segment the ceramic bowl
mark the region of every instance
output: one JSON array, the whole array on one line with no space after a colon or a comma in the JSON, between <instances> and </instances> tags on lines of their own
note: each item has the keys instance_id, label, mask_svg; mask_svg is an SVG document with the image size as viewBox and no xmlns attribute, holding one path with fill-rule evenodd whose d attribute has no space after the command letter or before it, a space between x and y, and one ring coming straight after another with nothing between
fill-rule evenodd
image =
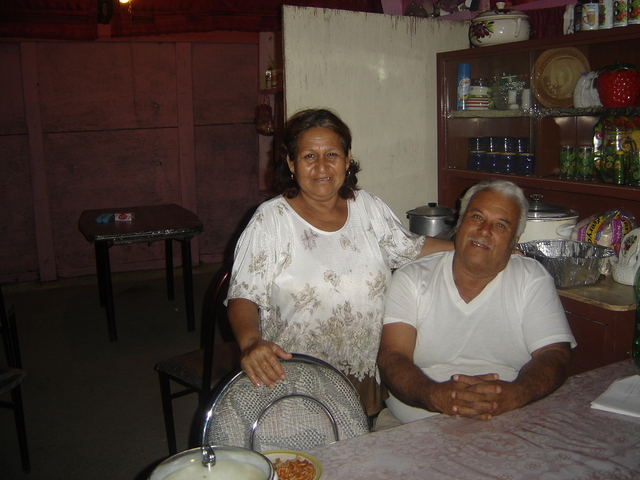
<instances>
[{"instance_id":1,"label":"ceramic bowl","mask_svg":"<svg viewBox=\"0 0 640 480\"><path fill-rule=\"evenodd\" d=\"M521 11L508 9L495 9L495 10L484 12L475 17L470 25L469 34L470 43L475 46L486 46L528 40L531 35L531 29L528 16Z\"/></svg>"}]
</instances>

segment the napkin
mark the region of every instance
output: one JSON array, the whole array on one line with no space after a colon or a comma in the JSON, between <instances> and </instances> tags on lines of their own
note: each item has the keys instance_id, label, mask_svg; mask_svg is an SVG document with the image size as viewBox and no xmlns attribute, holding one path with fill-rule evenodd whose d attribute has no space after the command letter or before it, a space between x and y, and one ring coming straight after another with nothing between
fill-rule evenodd
<instances>
[{"instance_id":1,"label":"napkin","mask_svg":"<svg viewBox=\"0 0 640 480\"><path fill-rule=\"evenodd\" d=\"M640 417L640 375L634 375L629 377L618 379L611 384L604 393L591 402L591 407L595 409L637 417Z\"/></svg>"}]
</instances>

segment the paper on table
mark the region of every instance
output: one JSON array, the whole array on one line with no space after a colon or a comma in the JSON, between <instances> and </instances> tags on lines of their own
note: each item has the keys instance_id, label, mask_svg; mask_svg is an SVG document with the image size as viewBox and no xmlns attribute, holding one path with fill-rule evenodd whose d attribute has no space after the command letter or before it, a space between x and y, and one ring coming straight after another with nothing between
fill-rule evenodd
<instances>
[{"instance_id":1,"label":"paper on table","mask_svg":"<svg viewBox=\"0 0 640 480\"><path fill-rule=\"evenodd\" d=\"M620 379L613 382L603 394L591 402L591 407L596 409L638 417L640 417L640 375L635 375Z\"/></svg>"}]
</instances>

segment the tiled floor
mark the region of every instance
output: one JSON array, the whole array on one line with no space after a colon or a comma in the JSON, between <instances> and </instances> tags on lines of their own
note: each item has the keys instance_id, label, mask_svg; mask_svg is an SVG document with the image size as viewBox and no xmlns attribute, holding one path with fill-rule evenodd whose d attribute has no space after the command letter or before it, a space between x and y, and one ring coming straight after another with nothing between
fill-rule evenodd
<instances>
[{"instance_id":1,"label":"tiled floor","mask_svg":"<svg viewBox=\"0 0 640 480\"><path fill-rule=\"evenodd\" d=\"M168 455L167 450L155 363L163 358L198 348L202 306L208 285L219 265L204 265L193 269L197 325L196 331L187 333L181 277L177 269L175 301L167 301L164 271L113 274L114 296L119 340L114 343L108 341L105 312L99 306L95 276L59 280L47 284L29 283L3 286L5 303L15 305L24 367L28 374L22 386L32 469L30 474L22 474L12 411L0 409L0 480L28 479L33 480L75 479L143 480L154 465ZM188 437L196 406L196 395L190 395L174 401L179 451L188 448Z\"/></svg>"}]
</instances>

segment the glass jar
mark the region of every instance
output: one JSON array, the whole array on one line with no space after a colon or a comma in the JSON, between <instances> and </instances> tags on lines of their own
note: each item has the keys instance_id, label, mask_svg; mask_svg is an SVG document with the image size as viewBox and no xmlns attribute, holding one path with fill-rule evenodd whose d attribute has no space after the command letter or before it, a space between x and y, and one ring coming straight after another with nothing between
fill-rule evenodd
<instances>
[{"instance_id":1,"label":"glass jar","mask_svg":"<svg viewBox=\"0 0 640 480\"><path fill-rule=\"evenodd\" d=\"M575 157L576 169L576 179L582 181L591 181L594 175L593 150L592 146L578 146Z\"/></svg>"},{"instance_id":2,"label":"glass jar","mask_svg":"<svg viewBox=\"0 0 640 480\"><path fill-rule=\"evenodd\" d=\"M468 152L467 167L469 170L480 171L486 171L486 153L484 143L482 137L470 137L468 140Z\"/></svg>"},{"instance_id":3,"label":"glass jar","mask_svg":"<svg viewBox=\"0 0 640 480\"><path fill-rule=\"evenodd\" d=\"M627 158L627 152L633 149L633 141L631 138L631 130L626 128L612 127L605 127L603 133L602 144L597 146L597 152L595 153L594 164L596 170L602 181L606 183L614 183L614 175L616 179L617 184L620 180L619 168L623 168L623 172L627 170L628 161ZM617 164L621 163L623 164L616 169ZM617 152L623 152L622 155Z\"/></svg>"},{"instance_id":4,"label":"glass jar","mask_svg":"<svg viewBox=\"0 0 640 480\"><path fill-rule=\"evenodd\" d=\"M574 179L575 175L575 148L571 145L563 145L561 149L559 157L559 172L560 178L565 179Z\"/></svg>"},{"instance_id":5,"label":"glass jar","mask_svg":"<svg viewBox=\"0 0 640 480\"><path fill-rule=\"evenodd\" d=\"M636 187L640 187L640 151L637 147L628 152L628 158L627 171L625 176L626 184L632 186Z\"/></svg>"}]
</instances>

